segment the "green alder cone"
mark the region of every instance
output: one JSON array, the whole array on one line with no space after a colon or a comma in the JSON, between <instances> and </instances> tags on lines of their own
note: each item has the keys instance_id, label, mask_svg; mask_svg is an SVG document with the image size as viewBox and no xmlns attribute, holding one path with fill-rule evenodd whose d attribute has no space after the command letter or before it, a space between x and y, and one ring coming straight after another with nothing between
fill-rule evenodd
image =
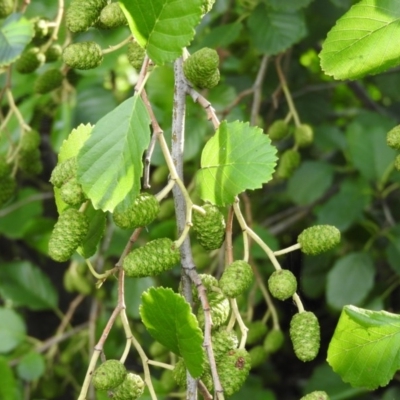
<instances>
[{"instance_id":1,"label":"green alder cone","mask_svg":"<svg viewBox=\"0 0 400 400\"><path fill-rule=\"evenodd\" d=\"M248 289L252 284L254 275L251 267L248 263L243 260L236 260L226 268L219 281L219 286L226 297L233 298L238 296Z\"/></svg>"},{"instance_id":2,"label":"green alder cone","mask_svg":"<svg viewBox=\"0 0 400 400\"><path fill-rule=\"evenodd\" d=\"M207 296L210 308L211 319L212 321L212 326L214 329L224 324L227 320L229 316L230 310L230 305L229 301L223 294L216 292L208 292ZM198 322L200 327L204 329L205 322L204 311L202 307L199 308L197 315Z\"/></svg>"},{"instance_id":3,"label":"green alder cone","mask_svg":"<svg viewBox=\"0 0 400 400\"><path fill-rule=\"evenodd\" d=\"M183 359L181 357L175 365L173 371L173 378L175 382L179 387L184 388L186 387L186 366Z\"/></svg>"},{"instance_id":4,"label":"green alder cone","mask_svg":"<svg viewBox=\"0 0 400 400\"><path fill-rule=\"evenodd\" d=\"M157 216L160 209L160 205L156 197L149 193L143 192L138 195L129 209L125 210L123 207L123 203L120 203L115 209L113 213L113 220L117 226L123 229L134 229L138 227L143 227L150 224Z\"/></svg>"},{"instance_id":5,"label":"green alder cone","mask_svg":"<svg viewBox=\"0 0 400 400\"><path fill-rule=\"evenodd\" d=\"M239 341L237 336L234 331L226 331L225 327L221 327L217 330L212 332L211 338L214 355L216 362L219 362L222 357L230 350L234 350L238 347Z\"/></svg>"},{"instance_id":6,"label":"green alder cone","mask_svg":"<svg viewBox=\"0 0 400 400\"><path fill-rule=\"evenodd\" d=\"M264 340L263 345L264 348L267 353L274 353L280 349L283 345L284 341L284 336L283 332L279 329L272 329L266 336Z\"/></svg>"},{"instance_id":7,"label":"green alder cone","mask_svg":"<svg viewBox=\"0 0 400 400\"><path fill-rule=\"evenodd\" d=\"M58 44L53 44L44 52L46 60L45 62L47 63L51 63L59 60L62 54L62 47Z\"/></svg>"},{"instance_id":8,"label":"green alder cone","mask_svg":"<svg viewBox=\"0 0 400 400\"><path fill-rule=\"evenodd\" d=\"M281 269L283 270L274 271L271 275L268 280L268 285L271 295L275 298L283 301L293 296L297 289L297 280L291 271L285 269Z\"/></svg>"},{"instance_id":9,"label":"green alder cone","mask_svg":"<svg viewBox=\"0 0 400 400\"><path fill-rule=\"evenodd\" d=\"M123 268L127 276L136 278L140 277L155 276L174 267L180 260L180 254L179 250L169 238L161 238L149 242L145 245L130 252L125 258L123 262Z\"/></svg>"},{"instance_id":10,"label":"green alder cone","mask_svg":"<svg viewBox=\"0 0 400 400\"><path fill-rule=\"evenodd\" d=\"M255 321L248 324L248 331L247 336L246 345L251 345L255 344L259 342L264 338L267 333L268 328L267 328L266 324L261 321Z\"/></svg>"},{"instance_id":11,"label":"green alder cone","mask_svg":"<svg viewBox=\"0 0 400 400\"><path fill-rule=\"evenodd\" d=\"M16 182L14 178L10 175L0 178L0 207L7 203L13 196L15 192L16 188Z\"/></svg>"},{"instance_id":12,"label":"green alder cone","mask_svg":"<svg viewBox=\"0 0 400 400\"><path fill-rule=\"evenodd\" d=\"M47 19L39 18L34 18L34 19L30 21L33 22L34 34L34 40L41 42L42 40L47 38L49 33L49 29L48 25L49 21Z\"/></svg>"},{"instance_id":13,"label":"green alder cone","mask_svg":"<svg viewBox=\"0 0 400 400\"><path fill-rule=\"evenodd\" d=\"M0 180L10 175L12 169L10 164L7 163L7 160L5 156L4 155L0 155Z\"/></svg>"},{"instance_id":14,"label":"green alder cone","mask_svg":"<svg viewBox=\"0 0 400 400\"><path fill-rule=\"evenodd\" d=\"M397 156L396 156L395 160L394 165L397 170L400 170L400 155L399 155Z\"/></svg>"},{"instance_id":15,"label":"green alder cone","mask_svg":"<svg viewBox=\"0 0 400 400\"><path fill-rule=\"evenodd\" d=\"M39 94L45 94L50 92L60 87L61 87L64 76L59 69L50 69L38 77L34 85L34 91Z\"/></svg>"},{"instance_id":16,"label":"green alder cone","mask_svg":"<svg viewBox=\"0 0 400 400\"><path fill-rule=\"evenodd\" d=\"M66 12L66 25L69 30L74 33L87 31L90 27L94 25L99 18L101 11L107 4L107 0L72 0L72 1Z\"/></svg>"},{"instance_id":17,"label":"green alder cone","mask_svg":"<svg viewBox=\"0 0 400 400\"><path fill-rule=\"evenodd\" d=\"M34 176L40 174L43 169L43 165L41 159L41 154L39 148L35 148L31 150L25 150L21 149L18 155L18 167L20 171L28 175Z\"/></svg>"},{"instance_id":18,"label":"green alder cone","mask_svg":"<svg viewBox=\"0 0 400 400\"><path fill-rule=\"evenodd\" d=\"M134 400L139 398L143 393L145 388L145 384L141 377L133 373L128 373L124 381L118 387L113 390L113 395L112 400Z\"/></svg>"},{"instance_id":19,"label":"green alder cone","mask_svg":"<svg viewBox=\"0 0 400 400\"><path fill-rule=\"evenodd\" d=\"M121 362L117 360L107 360L98 367L93 373L92 382L95 388L99 390L108 390L113 389L122 384L126 377L127 373L125 366Z\"/></svg>"},{"instance_id":20,"label":"green alder cone","mask_svg":"<svg viewBox=\"0 0 400 400\"><path fill-rule=\"evenodd\" d=\"M214 49L206 48L202 48L202 49L194 53L186 59L183 66L185 77L194 85L201 89L205 88L209 89L217 85L219 81L219 72L218 68L219 62L219 58L218 54Z\"/></svg>"},{"instance_id":21,"label":"green alder cone","mask_svg":"<svg viewBox=\"0 0 400 400\"><path fill-rule=\"evenodd\" d=\"M202 207L207 213L204 215L198 212L193 212L192 220L193 224L193 229L200 244L205 250L209 251L217 249L221 247L225 237L225 221L223 215L215 205L207 204Z\"/></svg>"},{"instance_id":22,"label":"green alder cone","mask_svg":"<svg viewBox=\"0 0 400 400\"><path fill-rule=\"evenodd\" d=\"M77 170L77 162L76 157L72 157L58 164L53 170L50 179L50 181L55 187L60 188L65 183L72 178L76 176Z\"/></svg>"},{"instance_id":23,"label":"green alder cone","mask_svg":"<svg viewBox=\"0 0 400 400\"><path fill-rule=\"evenodd\" d=\"M107 5L101 10L100 16L96 26L101 29L112 29L127 25L127 21L125 15L122 10L118 2L114 2Z\"/></svg>"},{"instance_id":24,"label":"green alder cone","mask_svg":"<svg viewBox=\"0 0 400 400\"><path fill-rule=\"evenodd\" d=\"M83 192L82 187L74 176L71 179L64 183L61 187L60 191L60 195L63 201L67 204L72 206L76 206L82 204L85 200L85 196Z\"/></svg>"},{"instance_id":25,"label":"green alder cone","mask_svg":"<svg viewBox=\"0 0 400 400\"><path fill-rule=\"evenodd\" d=\"M217 279L213 276L209 274L199 274L199 276L201 280L203 285L207 291L208 293L212 293L213 289L213 288L217 288L219 287L219 283ZM192 289L193 298L195 302L198 302L199 298L199 293L197 287L193 284Z\"/></svg>"},{"instance_id":26,"label":"green alder cone","mask_svg":"<svg viewBox=\"0 0 400 400\"><path fill-rule=\"evenodd\" d=\"M72 68L84 70L93 69L97 67L101 64L103 60L103 56L101 48L96 42L92 41L88 41L84 42L75 43L71 44L66 47L63 52L63 60L65 64Z\"/></svg>"},{"instance_id":27,"label":"green alder cone","mask_svg":"<svg viewBox=\"0 0 400 400\"><path fill-rule=\"evenodd\" d=\"M136 42L129 42L127 46L127 56L130 63L138 72L141 68L146 54L144 49Z\"/></svg>"},{"instance_id":28,"label":"green alder cone","mask_svg":"<svg viewBox=\"0 0 400 400\"><path fill-rule=\"evenodd\" d=\"M329 400L329 397L327 393L323 391L314 391L302 397L301 398L300 400Z\"/></svg>"},{"instance_id":29,"label":"green alder cone","mask_svg":"<svg viewBox=\"0 0 400 400\"><path fill-rule=\"evenodd\" d=\"M310 312L302 312L294 315L291 320L290 325L290 336L293 346L294 351L298 359L304 362L311 361L317 356L320 345L320 328L318 320L314 313Z\"/></svg>"},{"instance_id":30,"label":"green alder cone","mask_svg":"<svg viewBox=\"0 0 400 400\"><path fill-rule=\"evenodd\" d=\"M60 262L68 261L73 254L77 247L81 245L88 232L89 226L89 222L86 216L82 213L75 209L71 208L65 210L60 214L57 222L55 225L49 240L49 256L54 260Z\"/></svg>"},{"instance_id":31,"label":"green alder cone","mask_svg":"<svg viewBox=\"0 0 400 400\"><path fill-rule=\"evenodd\" d=\"M32 131L27 132L26 131L22 137L20 145L21 150L24 151L28 152L37 149L39 146L41 141L41 137L39 132L35 130L30 130Z\"/></svg>"},{"instance_id":32,"label":"green alder cone","mask_svg":"<svg viewBox=\"0 0 400 400\"><path fill-rule=\"evenodd\" d=\"M250 349L249 353L251 360L251 368L254 369L260 366L265 363L268 357L268 354L263 347L263 346L259 345Z\"/></svg>"},{"instance_id":33,"label":"green alder cone","mask_svg":"<svg viewBox=\"0 0 400 400\"><path fill-rule=\"evenodd\" d=\"M311 126L307 124L301 124L295 128L294 134L295 142L299 147L305 147L310 145L313 141L314 135L313 130Z\"/></svg>"},{"instance_id":34,"label":"green alder cone","mask_svg":"<svg viewBox=\"0 0 400 400\"><path fill-rule=\"evenodd\" d=\"M229 350L221 359L217 366L219 377L226 397L229 397L240 390L246 379L251 368L251 358L249 353L245 349Z\"/></svg>"},{"instance_id":35,"label":"green alder cone","mask_svg":"<svg viewBox=\"0 0 400 400\"><path fill-rule=\"evenodd\" d=\"M5 18L11 14L12 13L14 9L14 5L15 1L13 0L0 0L0 19Z\"/></svg>"},{"instance_id":36,"label":"green alder cone","mask_svg":"<svg viewBox=\"0 0 400 400\"><path fill-rule=\"evenodd\" d=\"M22 74L28 74L33 72L41 66L45 61L45 56L38 47L34 47L24 51L14 64L17 71Z\"/></svg>"},{"instance_id":37,"label":"green alder cone","mask_svg":"<svg viewBox=\"0 0 400 400\"><path fill-rule=\"evenodd\" d=\"M273 122L269 128L267 132L271 140L278 140L282 139L289 133L289 129L287 123L283 120L280 119Z\"/></svg>"},{"instance_id":38,"label":"green alder cone","mask_svg":"<svg viewBox=\"0 0 400 400\"><path fill-rule=\"evenodd\" d=\"M386 138L387 144L390 147L396 150L400 150L400 125L398 125L390 130L387 134Z\"/></svg>"},{"instance_id":39,"label":"green alder cone","mask_svg":"<svg viewBox=\"0 0 400 400\"><path fill-rule=\"evenodd\" d=\"M286 179L290 178L295 170L300 165L301 159L300 153L296 150L292 149L288 149L280 155L277 171L277 176L282 179Z\"/></svg>"},{"instance_id":40,"label":"green alder cone","mask_svg":"<svg viewBox=\"0 0 400 400\"><path fill-rule=\"evenodd\" d=\"M297 241L301 246L300 250L304 253L308 255L316 255L330 250L339 244L341 236L339 231L336 227L329 225L315 225L317 226L310 227L304 230L298 237Z\"/></svg>"}]
</instances>

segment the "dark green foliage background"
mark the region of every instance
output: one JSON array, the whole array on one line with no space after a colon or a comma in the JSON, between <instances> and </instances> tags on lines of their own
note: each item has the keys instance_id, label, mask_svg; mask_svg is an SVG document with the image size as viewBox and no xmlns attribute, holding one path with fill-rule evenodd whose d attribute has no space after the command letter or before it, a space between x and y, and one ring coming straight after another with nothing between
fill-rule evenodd
<instances>
[{"instance_id":1,"label":"dark green foliage background","mask_svg":"<svg viewBox=\"0 0 400 400\"><path fill-rule=\"evenodd\" d=\"M342 241L339 247L330 253L315 257L302 256L298 251L282 257L282 264L297 276L300 294L307 308L318 316L322 329L321 351L315 361L305 364L295 359L287 333L290 319L297 309L290 301L276 304L286 339L283 349L252 372L243 389L231 399L251 398L255 400L296 399L313 390L326 390L332 399L386 400L400 398L400 388L396 377L388 387L371 393L345 385L326 363L326 351L343 305L350 304L376 310L382 309L396 313L400 310L400 224L399 197L400 173L392 169L396 152L386 146L385 133L400 122L399 69L351 82L338 82L324 75L319 66L318 52L328 31L351 5L351 0L302 1L306 7L293 12L293 20L283 27L300 40L284 54L282 66L302 122L312 125L315 131L315 140L312 146L301 150L302 164L288 181L275 179L260 190L247 193L251 201L254 230L276 250L294 244L300 231L314 224L333 224L342 231ZM75 399L85 374L91 351L116 303L116 281L111 277L99 291L94 288L94 280L84 268L74 269L81 284L73 290L65 285L66 264L53 263L47 256L47 242L57 216L49 176L56 163L59 147L72 129L81 123L94 123L132 94L131 82L137 75L128 65L123 48L106 56L102 65L95 70L80 72L76 90L67 101L53 95L34 95L32 89L33 75L12 74L12 91L26 121L42 135L41 153L45 171L35 179L19 176L17 196L0 211L0 312L8 310L0 320L0 399L39 399ZM215 88L204 93L222 119L249 121L252 96L244 96L236 102L241 92L252 87L259 68L263 50L275 53L285 49L284 43L263 41L269 27L259 16L268 1L247 0L216 0L215 6L199 26L190 52L205 46L216 48L220 56L221 83ZM202 148L213 132L203 110L188 99L185 158L186 184L190 183L198 167ZM127 312L136 335L147 350L152 340L139 320L140 294L153 285L160 284L177 289L179 282L179 269L155 278L146 278L126 281ZM148 82L147 91L160 123L169 136L173 101L173 74L171 64L155 69ZM275 119L284 118L288 111L271 56L262 90L262 102L256 124L266 130ZM69 329L78 326L78 332L46 348L47 340L54 337L62 315L80 292L85 297L76 310ZM96 40L103 48L121 42L128 33L127 27L111 31L92 30L75 36L76 40ZM152 224L140 238L140 244L159 237L174 236L175 224L172 213L166 212L163 218ZM114 228L105 256L105 268L111 268L120 255L130 234ZM125 345L122 327L117 322L106 343L105 352L108 358L119 358ZM58 3L32 0L25 15L54 18ZM273 269L264 253L253 244L251 256L266 280ZM152 190L157 191L164 186L154 174L162 175L163 158L157 148L153 160ZM201 272L212 270L218 275L217 262L201 252L195 255L197 261L207 259ZM258 292L253 301L254 319L260 319L265 313L265 305ZM141 372L140 362L131 353L126 364L129 369ZM275 144L280 153L294 144L290 137ZM235 247L237 257L241 256L240 233L237 228ZM159 370L153 369L160 400L166 398L158 384ZM0 139L0 152L6 152L7 142L2 135ZM8 107L4 99L0 105L3 118ZM12 120L9 130L17 132L16 121ZM238 304L246 311L247 305L244 297ZM5 74L0 74L0 88L5 84ZM300 2L288 0L289 8ZM83 261L74 255L77 264Z\"/></svg>"}]
</instances>

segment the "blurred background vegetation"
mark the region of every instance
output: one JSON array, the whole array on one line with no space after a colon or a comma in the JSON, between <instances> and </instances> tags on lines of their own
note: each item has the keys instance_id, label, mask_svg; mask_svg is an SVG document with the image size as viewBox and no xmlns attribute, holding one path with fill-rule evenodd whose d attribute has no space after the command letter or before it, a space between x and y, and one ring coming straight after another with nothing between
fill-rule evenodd
<instances>
[{"instance_id":1,"label":"blurred background vegetation","mask_svg":"<svg viewBox=\"0 0 400 400\"><path fill-rule=\"evenodd\" d=\"M306 307L318 316L322 331L321 349L317 360L305 364L295 358L288 335L289 322L296 309L290 301L276 303L285 339L282 349L253 370L244 387L233 399L250 398L254 400L296 399L313 390L326 390L332 400L359 399L400 399L398 376L385 388L371 393L344 384L326 363L326 351L343 305L351 304L371 309L398 312L400 305L400 225L399 196L400 174L392 167L396 153L386 145L385 133L400 122L400 74L398 69L357 81L339 82L327 77L320 69L318 55L327 32L352 4L351 0L286 1L266 0L218 0L198 27L190 53L205 46L217 49L220 57L221 82L217 87L203 92L221 119L249 121L267 130L273 121L286 118L288 108L275 67L274 49L282 47L281 65L301 121L314 127L315 139L312 145L301 150L301 164L289 179L275 178L261 190L247 193L242 199L246 207L246 216L257 233L275 250L295 244L300 231L314 224L336 225L342 233L342 243L335 250L321 256L309 257L296 252L282 257L282 265L294 272L299 282L299 293ZM110 279L98 290L82 258L76 254L70 263L55 263L47 256L47 245L57 214L49 178L57 162L57 151L72 129L80 124L93 124L132 94L138 74L127 59L125 47L106 55L101 66L93 70L76 72L72 80L56 91L44 95L34 94L33 83L50 65L46 64L32 74L20 74L14 69L0 68L0 89L10 85L15 102L25 122L41 134L40 157L43 167L39 174L17 171L17 192L0 210L0 399L76 399L85 374L91 352L116 304L116 279ZM187 187L193 187L194 174L199 167L201 150L213 131L202 108L187 98L185 173ZM126 304L133 331L148 352L153 341L141 324L138 311L141 293L154 284L178 288L180 271L176 268L156 278L126 280ZM154 68L147 85L147 92L162 128L170 137L173 102L173 67L168 65ZM95 262L102 269L111 268L121 254L130 234L115 227L110 220ZM170 198L163 202L159 218L140 236L140 244L155 238L176 235L173 204ZM73 36L73 41L95 40L103 49L119 43L130 34L127 27L110 30L93 29ZM259 291L255 287L239 299L240 308L256 322L265 316L266 306ZM194 241L194 256L201 273L221 274L223 265L220 252L208 254ZM54 21L59 2L31 0L24 13L28 19L43 18ZM11 144L19 143L22 123L13 115L0 133L0 154L6 154ZM156 149L152 162L151 192L155 193L164 186L168 174L160 150ZM104 347L107 358L118 358L126 345L122 327L116 323ZM253 244L251 258L266 280L273 269L265 254ZM152 368L155 386L160 400L180 391L161 382L161 369ZM293 136L289 135L275 144L280 154L293 146ZM141 373L140 361L132 351L126 364L129 369ZM0 124L9 111L9 103L2 90L0 109ZM260 92L253 88L263 62L267 65ZM58 44L63 46L72 39L62 23ZM255 92L261 94L258 115L251 115ZM240 232L237 228L235 250L240 258ZM87 399L106 399L105 394L91 392ZM168 353L152 357L169 362ZM50 66L64 68L60 60Z\"/></svg>"}]
</instances>

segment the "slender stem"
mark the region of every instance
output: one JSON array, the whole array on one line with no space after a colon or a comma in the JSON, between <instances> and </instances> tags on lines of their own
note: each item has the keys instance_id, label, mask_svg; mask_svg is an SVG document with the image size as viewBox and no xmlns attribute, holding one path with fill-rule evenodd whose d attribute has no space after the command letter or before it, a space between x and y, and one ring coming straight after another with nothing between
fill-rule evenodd
<instances>
[{"instance_id":1,"label":"slender stem","mask_svg":"<svg viewBox=\"0 0 400 400\"><path fill-rule=\"evenodd\" d=\"M301 245L298 243L295 244L287 248L279 250L274 252L274 255L277 256L289 253L290 252L297 250L301 248Z\"/></svg>"},{"instance_id":2,"label":"slender stem","mask_svg":"<svg viewBox=\"0 0 400 400\"><path fill-rule=\"evenodd\" d=\"M103 55L106 54L108 54L117 50L121 48L131 41L132 37L130 34L128 37L116 45L112 46L109 46L109 48L102 50Z\"/></svg>"},{"instance_id":3,"label":"slender stem","mask_svg":"<svg viewBox=\"0 0 400 400\"><path fill-rule=\"evenodd\" d=\"M27 124L26 124L22 115L15 103L11 90L8 87L6 91L6 96L9 103L9 105L16 117L19 123L23 130L27 131L31 131L31 127Z\"/></svg>"},{"instance_id":4,"label":"slender stem","mask_svg":"<svg viewBox=\"0 0 400 400\"><path fill-rule=\"evenodd\" d=\"M160 367L165 369L172 370L174 369L174 367L173 365L164 363L159 361L151 360L150 359L146 362L148 362L148 364Z\"/></svg>"},{"instance_id":5,"label":"slender stem","mask_svg":"<svg viewBox=\"0 0 400 400\"><path fill-rule=\"evenodd\" d=\"M254 94L252 106L251 111L251 116L250 121L251 125L257 125L257 116L258 118L261 103L262 91L262 86L266 72L269 58L268 59L268 55L264 55L262 58L255 82L253 86Z\"/></svg>"}]
</instances>

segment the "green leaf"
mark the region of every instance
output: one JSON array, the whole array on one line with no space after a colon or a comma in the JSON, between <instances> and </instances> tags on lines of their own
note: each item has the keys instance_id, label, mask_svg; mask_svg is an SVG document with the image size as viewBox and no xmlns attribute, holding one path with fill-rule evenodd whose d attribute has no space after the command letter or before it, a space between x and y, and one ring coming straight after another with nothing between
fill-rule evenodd
<instances>
[{"instance_id":1,"label":"green leaf","mask_svg":"<svg viewBox=\"0 0 400 400\"><path fill-rule=\"evenodd\" d=\"M105 213L101 210L95 210L91 204L89 204L84 213L88 218L89 222L89 229L88 233L83 241L83 243L79 248L78 246L77 252L83 256L84 258L88 258L95 254L98 245L104 233L106 225L106 218Z\"/></svg>"},{"instance_id":2,"label":"green leaf","mask_svg":"<svg viewBox=\"0 0 400 400\"><path fill-rule=\"evenodd\" d=\"M150 139L149 116L140 96L136 94L121 104L115 109L100 119L94 128L90 137L84 144L78 155L78 179L82 186L85 193L92 202L95 209L112 212L117 204L125 199L130 205L140 191L140 180L143 170L142 156L148 146Z\"/></svg>"},{"instance_id":3,"label":"green leaf","mask_svg":"<svg viewBox=\"0 0 400 400\"><path fill-rule=\"evenodd\" d=\"M0 210L0 233L3 233L7 237L13 239L19 239L24 237L30 225L32 219L42 214L43 210L42 200L40 197L40 193L32 188L26 187L18 191L16 201L12 204L13 210L4 215L3 216Z\"/></svg>"},{"instance_id":4,"label":"green leaf","mask_svg":"<svg viewBox=\"0 0 400 400\"><path fill-rule=\"evenodd\" d=\"M183 358L190 373L193 377L199 377L203 372L204 351L203 346L203 334L198 325L198 321L192 312L190 306L181 295L174 293L170 288L151 288L142 294L142 304L140 308L140 314L143 322L151 336L173 352Z\"/></svg>"},{"instance_id":5,"label":"green leaf","mask_svg":"<svg viewBox=\"0 0 400 400\"><path fill-rule=\"evenodd\" d=\"M31 351L23 356L18 364L16 369L19 376L22 379L29 382L36 380L42 376L45 370L45 361L43 356L35 351Z\"/></svg>"},{"instance_id":6,"label":"green leaf","mask_svg":"<svg viewBox=\"0 0 400 400\"><path fill-rule=\"evenodd\" d=\"M339 259L328 274L327 281L327 289L326 293L327 299L327 303L333 308L339 310L346 304L360 305L373 287L375 271L373 260L369 254L360 252L358 253L351 253Z\"/></svg>"},{"instance_id":7,"label":"green leaf","mask_svg":"<svg viewBox=\"0 0 400 400\"><path fill-rule=\"evenodd\" d=\"M131 279L125 279L125 302L127 306L127 315L134 319L140 319L139 307L141 303L141 295L147 290L152 287L156 286L156 280L152 277L143 277L145 278ZM115 301L118 301L117 286L118 286L116 281L115 290L113 293Z\"/></svg>"},{"instance_id":8,"label":"green leaf","mask_svg":"<svg viewBox=\"0 0 400 400\"><path fill-rule=\"evenodd\" d=\"M387 0L363 0L356 4L345 14L340 18L328 34L320 54L321 66L325 73L332 76L336 79L358 79L368 74L377 74L400 64L400 48L398 44L400 37L400 9L397 1Z\"/></svg>"},{"instance_id":9,"label":"green leaf","mask_svg":"<svg viewBox=\"0 0 400 400\"><path fill-rule=\"evenodd\" d=\"M24 322L20 315L13 310L0 307L0 353L6 353L12 350L18 346L25 338L26 334L26 330Z\"/></svg>"},{"instance_id":10,"label":"green leaf","mask_svg":"<svg viewBox=\"0 0 400 400\"><path fill-rule=\"evenodd\" d=\"M400 276L400 266L399 262L400 256L400 225L398 224L392 228L387 236L390 241L389 245L387 247L385 252L387 260L391 268Z\"/></svg>"},{"instance_id":11,"label":"green leaf","mask_svg":"<svg viewBox=\"0 0 400 400\"><path fill-rule=\"evenodd\" d=\"M0 29L0 67L7 66L17 59L31 40L34 34L32 23L18 13L12 13L4 22Z\"/></svg>"},{"instance_id":12,"label":"green leaf","mask_svg":"<svg viewBox=\"0 0 400 400\"><path fill-rule=\"evenodd\" d=\"M289 179L287 192L293 202L300 205L307 205L319 199L326 191L331 186L334 172L332 166L327 163L320 161L304 161L294 173L292 177Z\"/></svg>"},{"instance_id":13,"label":"green leaf","mask_svg":"<svg viewBox=\"0 0 400 400\"><path fill-rule=\"evenodd\" d=\"M66 140L64 140L60 148L58 156L58 162L60 163L69 159L77 156L84 143L88 140L93 129L93 126L89 124L85 125L81 124L79 126L71 131ZM57 208L59 215L65 208L69 207L62 199L60 193L60 189L55 187L54 186L55 200Z\"/></svg>"},{"instance_id":14,"label":"green leaf","mask_svg":"<svg viewBox=\"0 0 400 400\"><path fill-rule=\"evenodd\" d=\"M14 375L12 369L9 367L7 358L0 357L0 399L5 400L15 400L16 383Z\"/></svg>"},{"instance_id":15,"label":"green leaf","mask_svg":"<svg viewBox=\"0 0 400 400\"><path fill-rule=\"evenodd\" d=\"M54 309L57 307L58 299L57 293L49 278L37 267L27 262L13 262L3 264L0 269L0 291L3 297L12 301L17 305L26 307L32 310L37 310Z\"/></svg>"},{"instance_id":16,"label":"green leaf","mask_svg":"<svg viewBox=\"0 0 400 400\"><path fill-rule=\"evenodd\" d=\"M371 113L366 113L361 115L349 125L346 132L350 157L355 166L366 179L380 182L385 179L386 174L393 164L396 155L396 151L388 147L386 143L386 133L396 124L390 119L377 114Z\"/></svg>"},{"instance_id":17,"label":"green leaf","mask_svg":"<svg viewBox=\"0 0 400 400\"><path fill-rule=\"evenodd\" d=\"M150 5L147 0L120 0L119 2L124 12L129 24L130 30L140 45L145 48L150 58L157 64L161 65L167 62L173 61L182 55L182 49L190 44L193 38L195 33L194 29L201 19L202 11L202 0L153 0Z\"/></svg>"},{"instance_id":18,"label":"green leaf","mask_svg":"<svg viewBox=\"0 0 400 400\"><path fill-rule=\"evenodd\" d=\"M269 55L276 55L286 50L299 41L304 38L307 32L303 14L302 12L293 10L285 11L277 11L267 8L264 4L259 4L253 11L248 20L248 25L250 32L250 38L256 49L262 53Z\"/></svg>"},{"instance_id":19,"label":"green leaf","mask_svg":"<svg viewBox=\"0 0 400 400\"><path fill-rule=\"evenodd\" d=\"M227 46L236 41L239 36L243 26L240 22L235 22L233 23L227 24L213 28L204 38L201 44L201 47L207 47L214 48Z\"/></svg>"},{"instance_id":20,"label":"green leaf","mask_svg":"<svg viewBox=\"0 0 400 400\"><path fill-rule=\"evenodd\" d=\"M372 199L372 192L369 184L362 178L360 179L348 179L341 183L339 192L333 196L316 211L317 218L317 224L335 225L342 233L363 217L363 212L366 206L369 205Z\"/></svg>"},{"instance_id":21,"label":"green leaf","mask_svg":"<svg viewBox=\"0 0 400 400\"><path fill-rule=\"evenodd\" d=\"M344 381L355 387L364 387L371 390L387 385L395 373L400 367L399 349L400 343L400 316L383 311L372 311L359 308L350 305L343 308L339 321L328 349L328 362L336 373L340 375Z\"/></svg>"},{"instance_id":22,"label":"green leaf","mask_svg":"<svg viewBox=\"0 0 400 400\"><path fill-rule=\"evenodd\" d=\"M247 123L237 121L230 123L223 121L213 137L208 141L203 150L201 160L201 169L198 173L197 178L201 197L204 201L208 201L215 205L222 206L233 203L236 195L248 189L261 188L263 183L267 182L271 179L276 163L276 150L267 135L258 127L252 127Z\"/></svg>"}]
</instances>

